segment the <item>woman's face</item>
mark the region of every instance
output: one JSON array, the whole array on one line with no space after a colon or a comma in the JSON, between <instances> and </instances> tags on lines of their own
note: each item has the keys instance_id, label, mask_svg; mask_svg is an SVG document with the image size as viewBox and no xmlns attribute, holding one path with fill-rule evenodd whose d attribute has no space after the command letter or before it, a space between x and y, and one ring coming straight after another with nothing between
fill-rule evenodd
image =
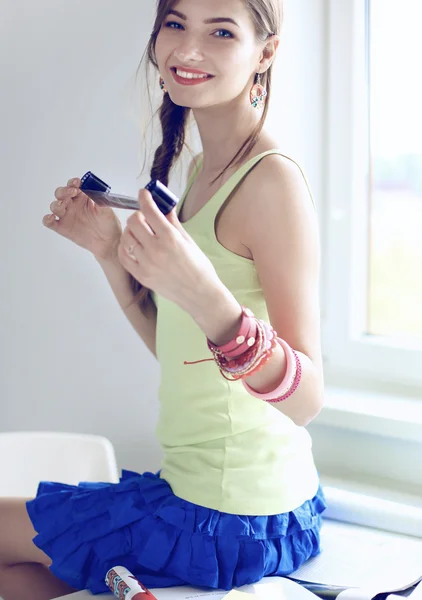
<instances>
[{"instance_id":1,"label":"woman's face","mask_svg":"<svg viewBox=\"0 0 422 600\"><path fill-rule=\"evenodd\" d=\"M257 69L263 46L256 41L255 29L242 0L179 0L165 18L156 41L156 55L160 73L173 102L178 105L193 108L203 108L224 103L244 95L248 97L251 84ZM194 85L187 85L175 75L175 67L196 69L213 77L194 81L201 81ZM217 18L220 22L209 22Z\"/></svg>"}]
</instances>

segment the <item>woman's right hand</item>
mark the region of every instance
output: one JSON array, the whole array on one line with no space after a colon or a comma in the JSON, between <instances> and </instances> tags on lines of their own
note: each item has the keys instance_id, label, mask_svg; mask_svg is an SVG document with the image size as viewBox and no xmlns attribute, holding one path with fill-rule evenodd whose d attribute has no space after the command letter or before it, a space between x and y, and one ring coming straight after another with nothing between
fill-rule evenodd
<instances>
[{"instance_id":1,"label":"woman's right hand","mask_svg":"<svg viewBox=\"0 0 422 600\"><path fill-rule=\"evenodd\" d=\"M96 258L103 260L117 259L117 251L122 233L122 225L111 207L99 207L85 194L80 189L81 179L75 178L68 181L67 187L60 187L55 190L55 199L50 206L51 214L46 215L43 219L44 225L93 253Z\"/></svg>"}]
</instances>

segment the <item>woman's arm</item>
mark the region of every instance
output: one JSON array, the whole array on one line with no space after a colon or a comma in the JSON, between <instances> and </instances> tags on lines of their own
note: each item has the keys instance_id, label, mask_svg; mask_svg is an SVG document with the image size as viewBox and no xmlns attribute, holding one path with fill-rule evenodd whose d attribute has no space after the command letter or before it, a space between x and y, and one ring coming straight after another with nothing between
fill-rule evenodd
<instances>
[{"instance_id":1,"label":"woman's arm","mask_svg":"<svg viewBox=\"0 0 422 600\"><path fill-rule=\"evenodd\" d=\"M153 301L150 297L141 312L139 304L133 301L135 296L130 284L129 274L116 257L114 260L105 260L97 259L108 281L119 304L127 318L153 355L156 356L156 332L157 310ZM191 162L188 169L188 183L193 171L197 157L195 157Z\"/></svg>"},{"instance_id":2,"label":"woman's arm","mask_svg":"<svg viewBox=\"0 0 422 600\"><path fill-rule=\"evenodd\" d=\"M156 356L156 324L157 310L155 305L150 297L141 312L140 306L137 302L133 302L135 296L130 283L129 274L117 259L105 261L97 259L108 281L119 304L127 318L153 355Z\"/></svg>"},{"instance_id":3,"label":"woman's arm","mask_svg":"<svg viewBox=\"0 0 422 600\"><path fill-rule=\"evenodd\" d=\"M302 367L302 378L298 389L287 399L273 406L288 416L298 425L307 425L320 411L323 404L324 388L320 334L319 288L320 254L318 220L306 182L299 168L291 161L279 155L271 155L259 163L247 178L247 184L240 189L242 210L239 214L238 224L242 243L250 249L264 293L271 323L280 338L284 339L300 356ZM239 305L228 289L222 284L204 293L190 312L206 335L217 345L225 344L236 334L240 321ZM278 349L259 372L244 380L257 392L264 393L274 390L283 380L286 370L284 350Z\"/></svg>"}]
</instances>

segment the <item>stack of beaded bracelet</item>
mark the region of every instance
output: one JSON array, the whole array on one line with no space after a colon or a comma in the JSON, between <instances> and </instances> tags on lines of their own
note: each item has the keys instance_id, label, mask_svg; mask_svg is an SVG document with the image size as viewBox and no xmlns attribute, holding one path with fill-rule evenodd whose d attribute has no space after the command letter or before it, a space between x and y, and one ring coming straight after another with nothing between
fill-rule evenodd
<instances>
[{"instance_id":1,"label":"stack of beaded bracelet","mask_svg":"<svg viewBox=\"0 0 422 600\"><path fill-rule=\"evenodd\" d=\"M232 350L227 351L224 349L227 345L220 347L215 346L208 339L208 346L211 351L223 377L231 381L235 381L251 375L259 371L273 353L277 345L276 334L272 328L264 322L246 315L254 324L250 329L254 330L254 335L250 336L247 340L240 334L236 339L237 347ZM232 376L227 378L226 373ZM237 343L243 339L242 343Z\"/></svg>"},{"instance_id":2,"label":"stack of beaded bracelet","mask_svg":"<svg viewBox=\"0 0 422 600\"><path fill-rule=\"evenodd\" d=\"M244 386L251 395L271 403L281 402L292 395L300 383L302 371L299 356L285 341L277 337L277 333L271 325L262 320L256 318L250 309L242 307L242 321L237 336L229 342L221 346L214 345L211 341L207 340L208 346L224 378L230 381L236 381L241 379ZM261 394L249 386L243 379L259 371L272 355L277 345L281 346L285 352L287 363L286 373L280 385L274 390L266 394Z\"/></svg>"}]
</instances>

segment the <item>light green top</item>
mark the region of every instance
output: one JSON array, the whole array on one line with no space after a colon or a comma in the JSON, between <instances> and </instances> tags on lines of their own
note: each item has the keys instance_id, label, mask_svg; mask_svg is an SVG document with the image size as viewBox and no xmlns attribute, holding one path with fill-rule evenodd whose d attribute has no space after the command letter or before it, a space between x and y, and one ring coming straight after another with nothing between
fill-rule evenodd
<instances>
[{"instance_id":1,"label":"light green top","mask_svg":"<svg viewBox=\"0 0 422 600\"><path fill-rule=\"evenodd\" d=\"M184 361L193 361L212 357L207 346L205 335L188 314L166 299L154 294L158 310L157 323L157 355L161 368L161 381L159 389L160 410L157 434L164 452L161 475L171 486L176 495L188 501L224 512L242 515L271 515L293 510L316 494L318 486L318 476L312 456L310 436L305 428L296 426L292 420L270 404L249 395L240 381L230 382L223 378L214 361L185 366ZM221 280L241 304L251 309L258 318L269 320L265 300L253 261L235 254L223 247L216 238L214 228L215 218L226 199L256 163L268 154L274 153L283 154L278 150L271 150L254 157L238 169L197 214L184 224L186 230L212 262ZM179 211L201 165L199 162L179 203Z\"/></svg>"}]
</instances>

